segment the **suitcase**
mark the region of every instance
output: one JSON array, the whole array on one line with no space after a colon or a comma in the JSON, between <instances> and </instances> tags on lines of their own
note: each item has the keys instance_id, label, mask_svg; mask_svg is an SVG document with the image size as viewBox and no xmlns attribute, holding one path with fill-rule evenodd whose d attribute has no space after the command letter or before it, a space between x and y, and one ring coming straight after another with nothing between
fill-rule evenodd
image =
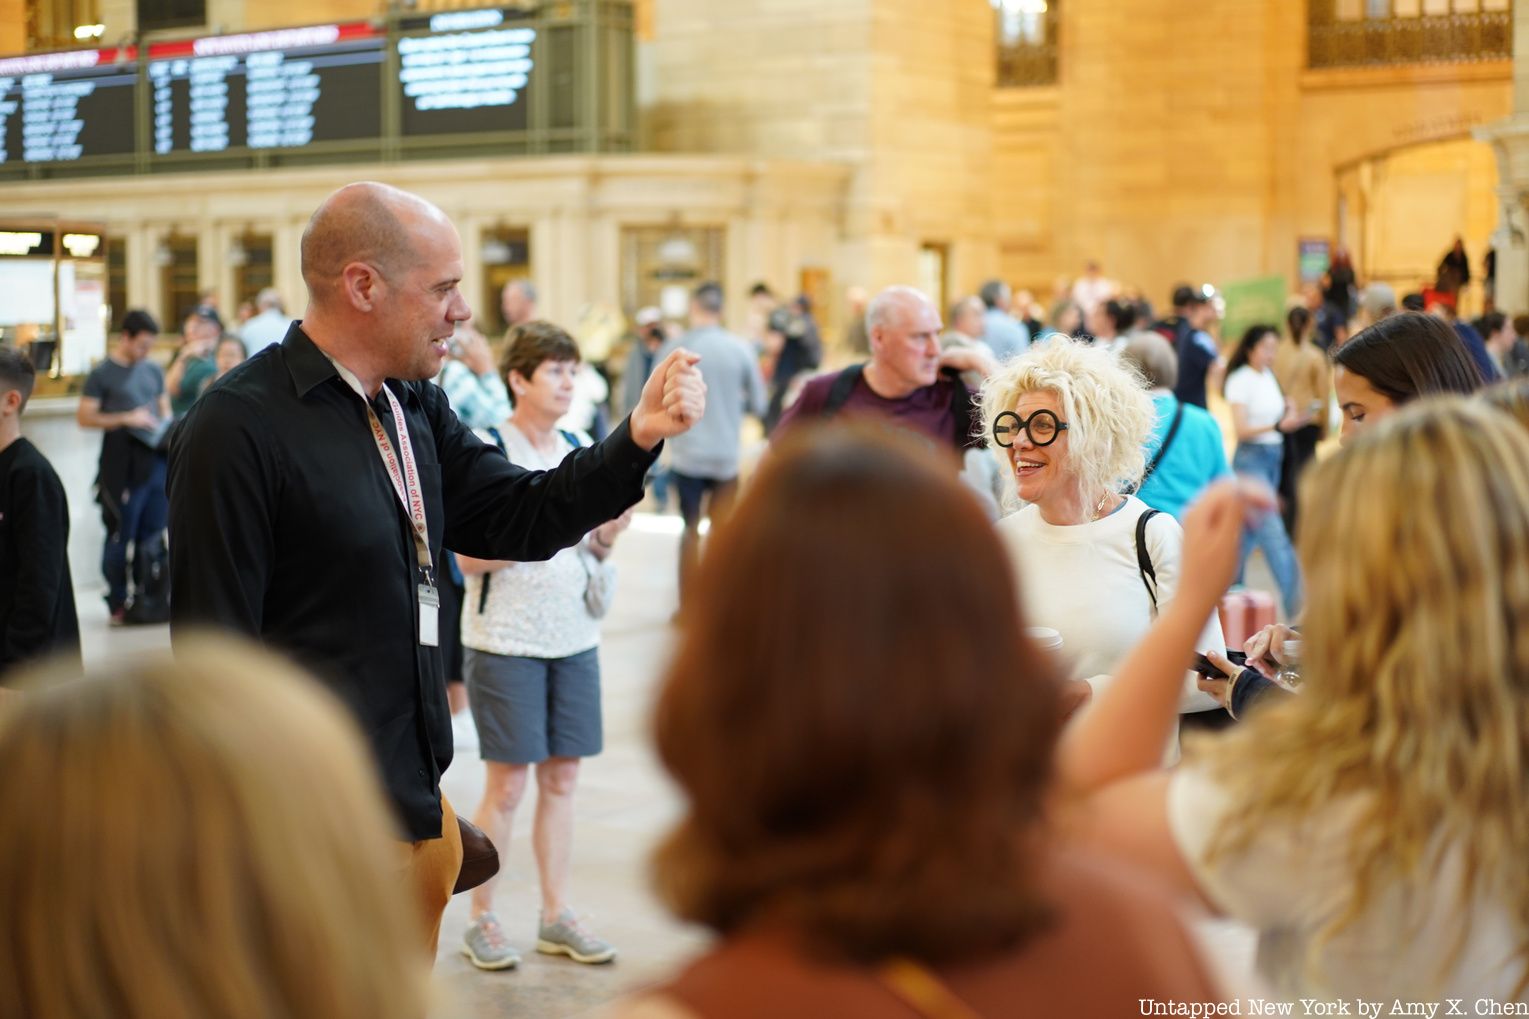
<instances>
[{"instance_id":1,"label":"suitcase","mask_svg":"<svg viewBox=\"0 0 1529 1019\"><path fill-rule=\"evenodd\" d=\"M1220 602L1219 615L1227 648L1240 649L1250 637L1265 627L1278 621L1275 598L1267 592L1239 587L1228 592Z\"/></svg>"}]
</instances>

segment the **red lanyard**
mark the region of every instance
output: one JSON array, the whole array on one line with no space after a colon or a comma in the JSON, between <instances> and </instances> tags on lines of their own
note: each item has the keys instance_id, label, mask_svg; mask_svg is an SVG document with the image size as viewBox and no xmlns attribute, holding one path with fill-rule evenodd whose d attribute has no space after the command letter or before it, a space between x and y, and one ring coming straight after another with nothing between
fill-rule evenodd
<instances>
[{"instance_id":1,"label":"red lanyard","mask_svg":"<svg viewBox=\"0 0 1529 1019\"><path fill-rule=\"evenodd\" d=\"M414 535L419 565L431 587L435 583L423 497L408 429L401 406L385 383L381 388L388 398L398 433L398 450L396 454L392 443L371 402L363 398L374 439L393 486L409 518Z\"/></svg>"}]
</instances>

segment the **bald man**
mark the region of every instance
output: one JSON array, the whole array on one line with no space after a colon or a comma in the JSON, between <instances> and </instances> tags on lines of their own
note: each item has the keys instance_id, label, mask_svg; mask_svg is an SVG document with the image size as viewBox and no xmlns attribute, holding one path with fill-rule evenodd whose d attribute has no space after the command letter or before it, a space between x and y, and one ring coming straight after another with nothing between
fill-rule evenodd
<instances>
[{"instance_id":1,"label":"bald man","mask_svg":"<svg viewBox=\"0 0 1529 1019\"><path fill-rule=\"evenodd\" d=\"M442 914L457 877L462 854L457 821L439 786L453 750L439 644L437 572L445 547L487 560L543 561L642 499L644 477L664 439L686 430L704 411L704 388L692 353L677 350L656 368L630 417L603 442L576 452L550 473L522 471L463 427L431 380L439 371L456 324L471 317L459 288L463 272L460 239L443 212L420 197L380 184L358 182L331 195L313 215L300 244L309 307L283 338L232 371L196 404L173 435L169 459L173 638L208 624L248 635L296 656L349 706L371 744L400 824L406 879L421 910L433 959Z\"/></svg>"}]
</instances>

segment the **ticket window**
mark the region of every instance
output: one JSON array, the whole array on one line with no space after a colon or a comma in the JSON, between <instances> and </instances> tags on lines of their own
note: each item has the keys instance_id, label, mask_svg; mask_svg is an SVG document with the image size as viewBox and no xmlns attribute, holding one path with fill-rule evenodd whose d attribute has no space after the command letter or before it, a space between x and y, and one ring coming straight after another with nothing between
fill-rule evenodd
<instances>
[{"instance_id":1,"label":"ticket window","mask_svg":"<svg viewBox=\"0 0 1529 1019\"><path fill-rule=\"evenodd\" d=\"M625 312L630 317L643 307L657 306L668 319L684 321L688 313L690 292L703 281L725 281L724 265L725 229L718 227L643 227L625 227L622 232L622 299Z\"/></svg>"},{"instance_id":2,"label":"ticket window","mask_svg":"<svg viewBox=\"0 0 1529 1019\"><path fill-rule=\"evenodd\" d=\"M481 240L483 275L482 305L475 316L475 324L492 341L504 336L507 327L501 303L501 293L505 285L515 280L529 280L532 276L529 230L521 228L502 227L484 230Z\"/></svg>"}]
</instances>

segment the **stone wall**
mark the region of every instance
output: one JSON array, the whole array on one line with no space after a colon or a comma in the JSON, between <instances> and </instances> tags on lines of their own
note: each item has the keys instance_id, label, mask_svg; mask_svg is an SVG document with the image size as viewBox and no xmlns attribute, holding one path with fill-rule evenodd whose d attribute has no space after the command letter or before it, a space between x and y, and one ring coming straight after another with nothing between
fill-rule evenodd
<instances>
[{"instance_id":1,"label":"stone wall","mask_svg":"<svg viewBox=\"0 0 1529 1019\"><path fill-rule=\"evenodd\" d=\"M1060 82L1050 89L997 90L993 103L995 185L1001 194L996 210L1004 277L1046 295L1059 275L1075 275L1087 258L1099 258L1109 275L1140 285L1158 303L1180 279L1224 281L1273 273L1295 280L1299 237L1338 239L1339 180L1351 167L1410 147L1469 137L1471 127L1502 117L1510 108L1509 65L1504 63L1324 72L1306 72L1304 6L1277 0L1204 0L1190 8L1170 0L1064 0ZM1378 267L1423 272L1395 251L1373 247L1364 254ZM1478 192L1489 186L1478 172L1469 176ZM1485 236L1472 240L1473 258L1485 249ZM1480 230L1474 214L1460 229ZM1360 232L1351 204L1349 226Z\"/></svg>"}]
</instances>

